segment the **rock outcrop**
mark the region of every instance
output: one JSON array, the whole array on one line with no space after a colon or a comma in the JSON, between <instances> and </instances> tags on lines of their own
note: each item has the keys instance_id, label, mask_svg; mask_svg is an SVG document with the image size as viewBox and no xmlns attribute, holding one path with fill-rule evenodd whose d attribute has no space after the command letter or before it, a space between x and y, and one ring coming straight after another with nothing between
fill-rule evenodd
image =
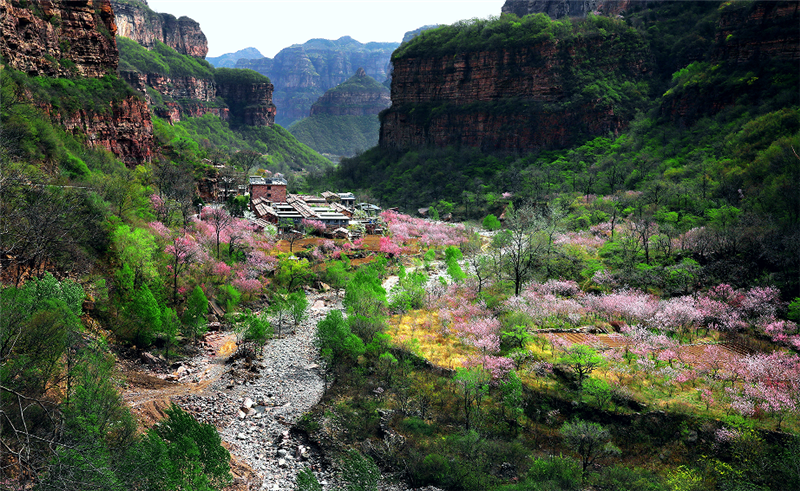
<instances>
[{"instance_id":1,"label":"rock outcrop","mask_svg":"<svg viewBox=\"0 0 800 491\"><path fill-rule=\"evenodd\" d=\"M512 13L520 17L530 14L543 13L554 19L560 19L564 17L584 17L588 14L593 13L599 15L615 16L621 14L630 8L633 3L643 3L649 0L507 0L502 8L502 13Z\"/></svg>"},{"instance_id":2,"label":"rock outcrop","mask_svg":"<svg viewBox=\"0 0 800 491\"><path fill-rule=\"evenodd\" d=\"M123 1L111 0L116 18L118 35L135 40L145 47L152 48L158 40L180 53L199 58L204 58L208 51L207 39L197 22L185 16L178 18L170 14L162 13L157 13L150 9L145 0L127 0Z\"/></svg>"},{"instance_id":3,"label":"rock outcrop","mask_svg":"<svg viewBox=\"0 0 800 491\"><path fill-rule=\"evenodd\" d=\"M391 105L390 93L388 89L367 75L363 68L359 68L355 75L342 84L327 91L311 108L311 116L318 114L326 114L336 116L359 116L376 115Z\"/></svg>"},{"instance_id":4,"label":"rock outcrop","mask_svg":"<svg viewBox=\"0 0 800 491\"><path fill-rule=\"evenodd\" d=\"M143 100L134 94L121 100L111 102L111 111L101 114L83 109L73 113L65 113L48 106L40 106L53 122L73 134L86 136L86 145L96 148L101 147L112 152L128 166L132 167L150 161L153 156L153 128L149 110Z\"/></svg>"},{"instance_id":5,"label":"rock outcrop","mask_svg":"<svg viewBox=\"0 0 800 491\"><path fill-rule=\"evenodd\" d=\"M119 58L114 36L116 29L112 7L109 0L33 1L22 7L6 0L0 0L0 13L2 28L0 39L0 54L10 67L24 72L31 76L94 78L116 75ZM134 166L148 161L152 158L153 140L151 117L144 100L126 91L120 92L118 98L108 101L110 110L97 111L89 109L74 111L53 107L49 101L36 100L29 93L27 99L42 110L53 122L73 134L82 136L90 147L102 147L111 151L128 165Z\"/></svg>"},{"instance_id":6,"label":"rock outcrop","mask_svg":"<svg viewBox=\"0 0 800 491\"><path fill-rule=\"evenodd\" d=\"M760 1L741 5L739 8L734 3L721 11L716 37L717 49L714 56L717 61L731 61L737 64L767 62L780 60L800 62L800 2L793 1L789 2Z\"/></svg>"},{"instance_id":7,"label":"rock outcrop","mask_svg":"<svg viewBox=\"0 0 800 491\"><path fill-rule=\"evenodd\" d=\"M773 84L774 73L770 71L781 64L788 65L787 75L793 72L796 81L800 70L800 2L791 2L760 1L756 2L727 3L720 9L716 32L715 46L707 59L709 66L707 76L728 77L725 81L716 85L690 84L673 94L668 93L661 107L662 114L683 126L689 126L702 117L717 113L727 107L737 104L740 98L751 93L768 93Z\"/></svg>"},{"instance_id":8,"label":"rock outcrop","mask_svg":"<svg viewBox=\"0 0 800 491\"><path fill-rule=\"evenodd\" d=\"M11 67L29 74L60 77L77 75L89 77L99 77L116 70L118 57L114 36L116 29L113 11L109 0L86 0L60 1L36 0L27 2L26 6L7 0L0 0L0 54Z\"/></svg>"},{"instance_id":9,"label":"rock outcrop","mask_svg":"<svg viewBox=\"0 0 800 491\"><path fill-rule=\"evenodd\" d=\"M308 115L313 103L328 90L344 82L353 75L359 67L363 67L367 74L380 82L386 79L390 69L390 56L399 43L371 43L363 44L346 36L334 41L321 39L313 39L302 45L295 45L281 50L274 59L264 58L253 60L241 59L236 63L236 68L249 68L269 77L275 86L274 101L278 108L277 122L285 126Z\"/></svg>"},{"instance_id":10,"label":"rock outcrop","mask_svg":"<svg viewBox=\"0 0 800 491\"><path fill-rule=\"evenodd\" d=\"M273 91L273 84L269 83L219 83L217 87L217 95L224 98L228 103L235 123L253 126L273 126L278 109L272 101Z\"/></svg>"},{"instance_id":11,"label":"rock outcrop","mask_svg":"<svg viewBox=\"0 0 800 491\"><path fill-rule=\"evenodd\" d=\"M577 71L591 69L635 82L649 75L649 53L640 45L631 53L632 42L624 49L612 34L603 41L596 37L580 37L575 43L567 45L552 39L531 46L470 52L444 56L395 58L391 92L392 106L381 115L380 145L385 148L407 148L430 145L442 146L463 145L481 148L485 151L523 151L568 146L587 136L621 132L627 124L627 117L619 112L616 106L601 98L586 97L580 92L584 88L575 83Z\"/></svg>"}]
</instances>

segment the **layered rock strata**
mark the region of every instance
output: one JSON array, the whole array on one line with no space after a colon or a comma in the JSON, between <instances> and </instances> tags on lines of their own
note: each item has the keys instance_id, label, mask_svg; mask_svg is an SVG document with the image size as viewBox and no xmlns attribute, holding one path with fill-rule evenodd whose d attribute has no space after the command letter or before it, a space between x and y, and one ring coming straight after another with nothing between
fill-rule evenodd
<instances>
[{"instance_id":1,"label":"layered rock strata","mask_svg":"<svg viewBox=\"0 0 800 491\"><path fill-rule=\"evenodd\" d=\"M31 75L100 77L117 69L118 55L114 38L116 28L113 11L109 0L32 0L23 7L18 3L7 0L0 0L0 54L11 67Z\"/></svg>"},{"instance_id":2,"label":"layered rock strata","mask_svg":"<svg viewBox=\"0 0 800 491\"><path fill-rule=\"evenodd\" d=\"M115 74L119 59L114 36L116 29L112 7L108 0L31 1L24 8L6 0L0 0L0 22L2 26L0 37L0 54L10 67L24 72L31 76L96 78ZM151 118L144 99L126 93L116 100L109 101L110 110L101 112L84 109L69 113L53 107L47 102L29 99L47 115L53 123L61 126L71 133L85 138L87 146L107 148L127 164L132 166L149 161L152 157L153 140Z\"/></svg>"},{"instance_id":3,"label":"layered rock strata","mask_svg":"<svg viewBox=\"0 0 800 491\"><path fill-rule=\"evenodd\" d=\"M587 46L593 41L589 37L567 47L552 40L528 47L461 53L454 56L406 58L395 59L391 91L392 106L381 115L380 145L385 148L407 148L429 145L443 146L464 145L481 148L485 151L530 151L538 149L568 146L587 136L621 132L628 120L618 113L614 106L599 99L570 102L576 88L568 89L573 69L580 64L590 63L595 70L615 72L633 81L649 75L648 52L624 52L612 37L600 46Z\"/></svg>"},{"instance_id":4,"label":"layered rock strata","mask_svg":"<svg viewBox=\"0 0 800 491\"><path fill-rule=\"evenodd\" d=\"M217 95L228 101L235 123L254 126L270 126L274 124L277 111L276 105L272 101L274 87L272 83L249 83L245 84L227 83L219 83Z\"/></svg>"},{"instance_id":5,"label":"layered rock strata","mask_svg":"<svg viewBox=\"0 0 800 491\"><path fill-rule=\"evenodd\" d=\"M666 97L661 112L677 123L686 126L707 115L717 113L727 107L737 104L737 100L754 90L767 92L769 87L773 85L771 69L781 64L787 64L790 68L783 77L793 77L796 85L800 71L800 2L786 1L761 1L757 2L726 3L720 10L713 53L708 60L717 73L728 73L729 82L726 87L710 87L694 84L683 88L678 96Z\"/></svg>"},{"instance_id":6,"label":"layered rock strata","mask_svg":"<svg viewBox=\"0 0 800 491\"><path fill-rule=\"evenodd\" d=\"M170 14L162 13L157 13L150 9L145 0L111 0L116 18L118 35L135 40L143 46L150 48L154 46L157 40L175 49L179 53L203 59L208 52L207 38L197 22L185 16L178 18Z\"/></svg>"},{"instance_id":7,"label":"layered rock strata","mask_svg":"<svg viewBox=\"0 0 800 491\"><path fill-rule=\"evenodd\" d=\"M124 71L119 73L128 84L141 93L149 105L153 106L154 113L159 117L171 123L179 122L182 117L198 117L208 114L214 114L227 122L230 118L230 109L217 103L217 86L213 80L193 77L169 77L165 75L156 73L142 73L131 71ZM147 87L172 100L164 101L163 106L157 106L147 91Z\"/></svg>"}]
</instances>

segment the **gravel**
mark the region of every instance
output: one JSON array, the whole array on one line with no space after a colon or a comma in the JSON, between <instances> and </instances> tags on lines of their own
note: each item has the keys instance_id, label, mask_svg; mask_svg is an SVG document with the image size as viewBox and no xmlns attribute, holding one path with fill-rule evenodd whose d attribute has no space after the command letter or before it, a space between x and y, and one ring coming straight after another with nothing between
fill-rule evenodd
<instances>
[{"instance_id":1,"label":"gravel","mask_svg":"<svg viewBox=\"0 0 800 491\"><path fill-rule=\"evenodd\" d=\"M250 490L294 490L295 476L303 467L311 467L326 491L336 489L336 478L332 470L326 467L318 450L292 433L291 428L307 412L320 401L323 394L323 382L318 351L314 347L316 324L332 309L343 309L341 299L330 293L316 294L309 293L309 317L292 332L284 327L284 337L271 340L265 348L261 359L250 362L241 358L227 367L225 373L201 395L188 395L172 399L199 420L221 428L220 435L229 446L230 451L249 465L258 476L259 482L247 483ZM381 491L407 491L407 487L401 484L380 483Z\"/></svg>"}]
</instances>

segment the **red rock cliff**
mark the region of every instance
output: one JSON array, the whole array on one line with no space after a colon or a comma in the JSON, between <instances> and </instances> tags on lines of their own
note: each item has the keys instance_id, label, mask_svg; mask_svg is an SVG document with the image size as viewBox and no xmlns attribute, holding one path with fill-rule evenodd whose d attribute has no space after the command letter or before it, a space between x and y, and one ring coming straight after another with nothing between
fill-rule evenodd
<instances>
[{"instance_id":1,"label":"red rock cliff","mask_svg":"<svg viewBox=\"0 0 800 491\"><path fill-rule=\"evenodd\" d=\"M566 88L571 67L586 60L581 57L590 56L595 70L620 72L635 80L647 75L647 53L641 52L633 56L622 56L615 42L609 42L586 49L593 40L589 38L569 47L560 46L557 41L547 41L535 46L513 49L484 51L429 58L403 58L395 60L391 91L392 107L382 114L380 145L387 148L406 148L431 144L439 146L464 145L482 148L486 151L528 151L536 149L567 146L588 135L616 134L626 126L627 119L616 112L613 106L598 99L563 105L572 95ZM604 52L603 56L592 57L596 52Z\"/></svg>"},{"instance_id":2,"label":"red rock cliff","mask_svg":"<svg viewBox=\"0 0 800 491\"><path fill-rule=\"evenodd\" d=\"M564 17L584 17L588 14L595 13L611 16L619 15L629 9L632 3L643 3L649 0L507 0L502 8L502 13L512 13L520 17L530 14L543 13L554 19L560 19Z\"/></svg>"},{"instance_id":3,"label":"red rock cliff","mask_svg":"<svg viewBox=\"0 0 800 491\"><path fill-rule=\"evenodd\" d=\"M187 17L176 18L170 14L158 13L151 10L145 0L130 0L123 2L111 0L116 18L118 35L132 39L149 48L154 46L156 41L160 41L176 50L180 53L204 59L208 51L207 39L197 22Z\"/></svg>"},{"instance_id":4,"label":"red rock cliff","mask_svg":"<svg viewBox=\"0 0 800 491\"><path fill-rule=\"evenodd\" d=\"M11 67L33 76L68 77L92 77L115 76L119 57L114 36L116 29L112 7L108 0L43 0L30 2L28 8L16 7L7 0L0 0L0 13L2 28L0 39L0 54ZM31 101L45 112L55 124L60 125L73 134L85 136L87 144L92 147L102 147L111 151L130 166L149 161L152 156L153 140L150 114L143 99L127 94L109 102L110 110L101 114L86 109L71 114L55 109L42 101Z\"/></svg>"},{"instance_id":5,"label":"red rock cliff","mask_svg":"<svg viewBox=\"0 0 800 491\"><path fill-rule=\"evenodd\" d=\"M32 75L65 76L77 74L89 77L98 77L116 70L118 62L118 54L114 37L116 29L112 7L109 0L35 0L28 2L27 7L17 7L9 0L0 0L0 54L11 67Z\"/></svg>"}]
</instances>

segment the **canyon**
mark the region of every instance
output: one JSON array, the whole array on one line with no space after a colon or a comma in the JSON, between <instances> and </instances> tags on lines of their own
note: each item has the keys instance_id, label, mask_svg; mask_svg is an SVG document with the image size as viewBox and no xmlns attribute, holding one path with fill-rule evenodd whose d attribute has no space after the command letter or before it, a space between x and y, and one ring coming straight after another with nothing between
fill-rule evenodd
<instances>
[{"instance_id":1,"label":"canyon","mask_svg":"<svg viewBox=\"0 0 800 491\"><path fill-rule=\"evenodd\" d=\"M281 50L274 58L242 59L237 61L236 68L250 68L270 78L275 86L274 101L279 110L276 122L286 126L309 115L311 107L326 91L342 83L355 74L357 68L363 68L366 74L380 82L386 80L390 72L390 55L400 43L361 43L347 36L335 40L313 39L301 45L294 45Z\"/></svg>"}]
</instances>

